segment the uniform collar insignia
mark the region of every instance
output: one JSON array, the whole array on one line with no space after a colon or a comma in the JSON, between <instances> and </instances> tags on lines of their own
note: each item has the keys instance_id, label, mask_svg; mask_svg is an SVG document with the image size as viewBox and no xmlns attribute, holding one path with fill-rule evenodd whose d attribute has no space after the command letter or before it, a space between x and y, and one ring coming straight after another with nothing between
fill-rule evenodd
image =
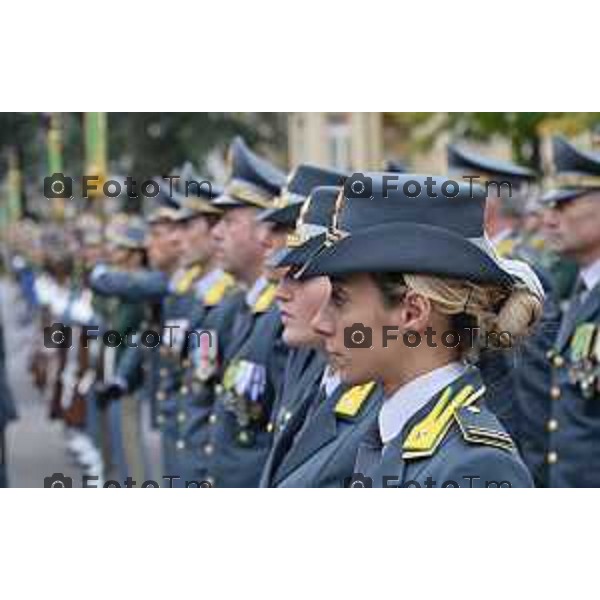
<instances>
[{"instance_id":1,"label":"uniform collar insignia","mask_svg":"<svg viewBox=\"0 0 600 600\"><path fill-rule=\"evenodd\" d=\"M436 398L433 404L429 404L430 409L425 416L411 428L402 445L403 459L414 459L432 456L439 447L449 430L459 409L470 406L483 396L485 389L478 377L474 378L470 369L465 374L443 390Z\"/></svg>"},{"instance_id":2,"label":"uniform collar insignia","mask_svg":"<svg viewBox=\"0 0 600 600\"><path fill-rule=\"evenodd\" d=\"M187 293L194 282L202 273L203 267L199 263L191 266L179 268L173 276L170 288L177 294L183 294Z\"/></svg>"},{"instance_id":3,"label":"uniform collar insignia","mask_svg":"<svg viewBox=\"0 0 600 600\"><path fill-rule=\"evenodd\" d=\"M197 294L204 304L208 306L213 306L219 303L227 293L231 290L234 285L235 281L232 276L221 269L215 269L203 277L198 283L196 287Z\"/></svg>"},{"instance_id":4,"label":"uniform collar insignia","mask_svg":"<svg viewBox=\"0 0 600 600\"><path fill-rule=\"evenodd\" d=\"M353 418L357 416L367 400L371 395L376 386L375 382L369 382L365 384L354 386L345 392L340 398L335 407L335 412L336 416L346 418Z\"/></svg>"},{"instance_id":5,"label":"uniform collar insignia","mask_svg":"<svg viewBox=\"0 0 600 600\"><path fill-rule=\"evenodd\" d=\"M253 313L262 313L267 311L273 303L275 298L276 285L270 282L264 277L260 277L247 294L246 299L248 305Z\"/></svg>"}]
</instances>

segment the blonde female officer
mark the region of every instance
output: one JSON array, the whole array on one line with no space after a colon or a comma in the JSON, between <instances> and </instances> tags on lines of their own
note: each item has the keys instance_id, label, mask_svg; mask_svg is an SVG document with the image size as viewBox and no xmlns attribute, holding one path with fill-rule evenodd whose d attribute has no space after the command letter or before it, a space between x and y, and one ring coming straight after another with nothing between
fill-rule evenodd
<instances>
[{"instance_id":1,"label":"blonde female officer","mask_svg":"<svg viewBox=\"0 0 600 600\"><path fill-rule=\"evenodd\" d=\"M509 346L528 333L540 315L543 292L533 272L523 263L498 259L483 231L485 192L438 177L410 175L397 177L393 186L389 186L389 174L372 174L368 198L352 196L350 186L340 195L332 235L301 273L302 277L329 275L333 287L329 300L313 323L323 337L330 361L336 365L342 380L354 385L378 379L384 387L384 399L376 427L360 446L355 467L355 484L389 487L528 487L532 481L507 432L485 404L485 387L474 360L479 345Z\"/></svg>"}]
</instances>

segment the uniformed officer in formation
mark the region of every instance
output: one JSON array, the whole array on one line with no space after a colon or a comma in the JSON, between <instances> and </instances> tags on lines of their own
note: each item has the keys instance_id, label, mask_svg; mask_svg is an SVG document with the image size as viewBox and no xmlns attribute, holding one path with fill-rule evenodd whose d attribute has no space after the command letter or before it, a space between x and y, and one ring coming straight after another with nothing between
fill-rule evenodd
<instances>
[{"instance_id":1,"label":"uniformed officer in formation","mask_svg":"<svg viewBox=\"0 0 600 600\"><path fill-rule=\"evenodd\" d=\"M241 139L237 138L231 144L229 156L231 172L223 194L214 201L225 213L214 231L217 256L225 270L231 273L242 288L244 299L237 310L228 342L218 354L223 376L216 388L213 410L209 418L210 429L208 442L204 446L206 480L217 487L257 487L273 435L268 427L276 395L281 386L281 379L288 350L281 338L281 318L275 303L275 285L269 281L264 263L269 254L285 241L286 228L256 219L260 212L273 207L286 182L285 175L270 163L252 152Z\"/></svg>"},{"instance_id":2,"label":"uniformed officer in formation","mask_svg":"<svg viewBox=\"0 0 600 600\"><path fill-rule=\"evenodd\" d=\"M448 163L450 174L458 173L465 182L467 177L472 182L486 187L487 195L485 222L487 234L497 253L503 256L513 255L520 240L521 232L521 223L524 217L527 197L527 189L535 182L536 176L534 170L506 161L502 161L478 155L451 143L448 147Z\"/></svg>"},{"instance_id":3,"label":"uniformed officer in formation","mask_svg":"<svg viewBox=\"0 0 600 600\"><path fill-rule=\"evenodd\" d=\"M194 481L197 467L196 457L200 452L197 434L199 409L196 396L198 389L194 379L211 357L213 350L212 332L203 332L203 323L212 309L234 291L234 279L216 263L212 230L222 217L222 211L212 203L218 192L217 188L212 187L193 196L179 197L180 207L175 216L182 245L179 268L170 281L169 292L163 303L163 327L174 333L172 339L161 338L159 378L157 398L159 402L159 422L163 439L164 459L164 477L178 477L172 482L177 488L187 481Z\"/></svg>"},{"instance_id":4,"label":"uniformed officer in formation","mask_svg":"<svg viewBox=\"0 0 600 600\"><path fill-rule=\"evenodd\" d=\"M212 205L213 189L199 189L187 198L178 192L173 200L163 197L158 207L148 218L150 228L149 255L151 269L128 274L118 269L98 269L92 274L95 288L109 295L125 298L137 297L151 303L159 303L159 313L154 321L155 331L161 334L157 350L141 345L130 351L130 362L145 365L144 372L150 384L146 391L152 396L156 424L161 433L162 449L162 474L176 487L182 485L192 475L193 449L186 440L190 417L193 411L192 388L187 383L187 374L190 370L193 346L187 346L193 331L192 323L197 324L207 306L218 304L233 286L233 279L215 264L210 230L219 219L221 211ZM144 326L151 324L146 320Z\"/></svg>"},{"instance_id":5,"label":"uniformed officer in formation","mask_svg":"<svg viewBox=\"0 0 600 600\"><path fill-rule=\"evenodd\" d=\"M541 480L538 476L545 452L542 432L538 428L540 404L536 399L545 395L550 379L545 356L554 341L560 318L560 305L573 280L573 264L549 248L542 234L540 222L525 228L532 211L539 212L540 189L536 173L520 165L479 155L453 144L448 147L448 162L450 171L486 186L487 197L485 216L486 232L497 253L504 258L522 260L533 266L546 291L543 314L535 331L512 352L500 351L489 348L481 352L479 365L486 384L488 405L514 437L537 483Z\"/></svg>"},{"instance_id":6,"label":"uniformed officer in formation","mask_svg":"<svg viewBox=\"0 0 600 600\"><path fill-rule=\"evenodd\" d=\"M548 248L541 231L540 181L537 174L531 169L517 164L480 155L454 144L450 144L447 151L449 172L458 174L466 180L485 186L487 193L485 221L486 232L497 253L504 257L521 259L533 265L541 272L547 287L559 301L570 292L576 272L575 264Z\"/></svg>"},{"instance_id":7,"label":"uniformed officer in formation","mask_svg":"<svg viewBox=\"0 0 600 600\"><path fill-rule=\"evenodd\" d=\"M144 306L138 299L120 300L96 293L93 302L93 324L88 337L92 337L93 354L93 365L88 397L91 411L96 414L99 422L99 433L104 465L102 477L114 476L123 482L127 477L144 478L145 467L141 444L140 414L136 392L143 382L139 365L128 362L128 348L134 332L138 331L144 315ZM145 227L139 218L118 214L108 223L105 233L105 250L104 257L110 265L125 272L134 272L146 265L145 240ZM73 348L86 347L86 342L82 338L81 342L75 341Z\"/></svg>"},{"instance_id":8,"label":"uniformed officer in formation","mask_svg":"<svg viewBox=\"0 0 600 600\"><path fill-rule=\"evenodd\" d=\"M543 290L534 272L501 259L484 236L485 191L479 186L471 194L467 185L460 185L459 195L449 200L440 190L446 180L436 177L436 199L425 193L425 176L401 176L397 191L383 192L385 174L372 174L372 198L366 203L364 198L353 197L347 188L341 194L331 231L298 275L299 279L328 275L332 287L328 303L322 307L314 322L342 381L354 385L380 380L385 395L377 420L358 451L354 484L384 487L422 486L485 487L502 485L529 486L532 480L509 434L485 404L485 386L476 366L466 360L472 348L463 342L406 345L406 336L424 336L429 327L435 332L460 331L467 322L489 333L501 331L523 336L540 313ZM422 193L416 197L405 196L402 184L411 179L422 180ZM352 343L353 333L371 336L367 344ZM395 326L398 333L385 343L384 328Z\"/></svg>"},{"instance_id":9,"label":"uniformed officer in formation","mask_svg":"<svg viewBox=\"0 0 600 600\"><path fill-rule=\"evenodd\" d=\"M286 249L274 255L270 262L280 271L277 298L282 310L284 327L283 340L296 351L288 361L283 389L273 419L274 443L262 474L261 487L341 487L352 477L355 458L359 442L376 420L381 398L381 389L372 381L356 387L340 381L333 362L329 365L323 346L323 338L310 325L321 306L328 300L330 284L326 276L303 280L297 278L308 259L323 241L332 222L336 202L342 188L329 186L315 188L302 206L294 233L289 236Z\"/></svg>"},{"instance_id":10,"label":"uniformed officer in formation","mask_svg":"<svg viewBox=\"0 0 600 600\"><path fill-rule=\"evenodd\" d=\"M554 487L600 487L600 413L597 406L600 395L600 336L598 330L600 323L600 212L597 205L600 200L600 156L580 150L562 138L555 138L553 142L553 158L555 173L552 189L543 199L546 209L544 215L544 227L547 238L553 249L561 255L576 262L579 268L579 273L551 349L547 353L547 365L551 379L549 388L531 400L536 403L537 429L545 439L543 468L537 465L539 484Z\"/></svg>"},{"instance_id":11,"label":"uniformed officer in formation","mask_svg":"<svg viewBox=\"0 0 600 600\"><path fill-rule=\"evenodd\" d=\"M181 252L181 241L173 222L175 204L165 195L160 195L156 201L156 209L149 214L147 221L146 247L148 263L147 268L137 270L133 272L111 268L100 260L90 275L90 282L95 292L100 296L115 297L125 300L142 300L144 308L142 329L159 332L161 324L161 304L168 291L169 277L176 271ZM128 373L140 366L143 374L143 381L140 396L149 406L151 428L156 429L158 425L157 395L159 380L159 356L158 345L140 346L138 341L138 346L134 348L125 348L121 367ZM124 386L112 386L112 393L117 396L124 392Z\"/></svg>"}]
</instances>

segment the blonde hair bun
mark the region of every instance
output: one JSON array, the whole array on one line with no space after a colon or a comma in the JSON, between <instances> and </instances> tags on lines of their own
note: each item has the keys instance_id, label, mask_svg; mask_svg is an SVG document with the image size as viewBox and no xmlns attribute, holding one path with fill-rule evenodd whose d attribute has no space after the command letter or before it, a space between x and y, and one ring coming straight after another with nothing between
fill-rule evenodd
<instances>
[{"instance_id":1,"label":"blonde hair bun","mask_svg":"<svg viewBox=\"0 0 600 600\"><path fill-rule=\"evenodd\" d=\"M408 287L430 299L441 313L455 315L463 313L474 317L484 336L489 333L497 335L499 347L511 347L513 342L528 335L542 314L543 306L543 292L537 286L537 278L534 273L532 277L524 278L511 289L507 289L501 286L476 284L466 281L422 275L405 275L404 278ZM533 273L531 269L524 274Z\"/></svg>"},{"instance_id":2,"label":"blonde hair bun","mask_svg":"<svg viewBox=\"0 0 600 600\"><path fill-rule=\"evenodd\" d=\"M496 317L490 324L491 330L499 334L504 333L508 334L513 338L522 338L529 334L541 316L543 307L541 298L529 289L524 287L516 287L507 298L500 309Z\"/></svg>"}]
</instances>

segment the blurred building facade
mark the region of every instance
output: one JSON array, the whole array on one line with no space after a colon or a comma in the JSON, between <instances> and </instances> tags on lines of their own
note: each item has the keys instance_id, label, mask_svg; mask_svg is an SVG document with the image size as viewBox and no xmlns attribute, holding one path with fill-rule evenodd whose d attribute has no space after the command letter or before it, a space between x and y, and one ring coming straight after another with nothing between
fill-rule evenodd
<instances>
[{"instance_id":1,"label":"blurred building facade","mask_svg":"<svg viewBox=\"0 0 600 600\"><path fill-rule=\"evenodd\" d=\"M382 120L382 113L352 113L296 112L289 115L288 144L288 154L291 167L303 162L310 162L342 169L351 169L356 168L375 169L379 167L383 159Z\"/></svg>"},{"instance_id":2,"label":"blurred building facade","mask_svg":"<svg viewBox=\"0 0 600 600\"><path fill-rule=\"evenodd\" d=\"M320 164L346 170L381 170L388 160L401 161L411 172L431 172L443 174L447 172L446 150L449 139L448 133L441 133L430 148L423 152L415 151L413 142L400 122L394 117L395 113L369 112L328 113L323 112L297 112L288 114L288 153L290 168L304 162ZM468 144L474 149L501 159L510 159L510 146L506 141L497 139L484 144Z\"/></svg>"}]
</instances>

